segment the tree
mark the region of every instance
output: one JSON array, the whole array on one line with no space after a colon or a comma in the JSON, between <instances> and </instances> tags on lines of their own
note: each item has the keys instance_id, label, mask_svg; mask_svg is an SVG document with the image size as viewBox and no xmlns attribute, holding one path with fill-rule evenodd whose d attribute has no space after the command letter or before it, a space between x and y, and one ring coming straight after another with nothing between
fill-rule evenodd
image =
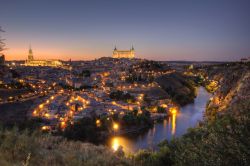
<instances>
[{"instance_id":1,"label":"tree","mask_svg":"<svg viewBox=\"0 0 250 166\"><path fill-rule=\"evenodd\" d=\"M5 47L4 38L3 40L0 34L0 52L2 52L5 48ZM4 32L1 27L0 25L0 33L3 32Z\"/></svg>"},{"instance_id":2,"label":"tree","mask_svg":"<svg viewBox=\"0 0 250 166\"><path fill-rule=\"evenodd\" d=\"M73 140L88 141L94 143L98 143L104 139L105 139L105 135L101 134L104 132L108 132L106 131L109 129L105 128L107 126L99 127L96 124L96 119L94 118L85 117L83 118L71 125L71 124L67 126L65 130L62 132L63 136L69 139Z\"/></svg>"},{"instance_id":3,"label":"tree","mask_svg":"<svg viewBox=\"0 0 250 166\"><path fill-rule=\"evenodd\" d=\"M90 77L91 73L89 70L82 70L81 76L86 77Z\"/></svg>"}]
</instances>

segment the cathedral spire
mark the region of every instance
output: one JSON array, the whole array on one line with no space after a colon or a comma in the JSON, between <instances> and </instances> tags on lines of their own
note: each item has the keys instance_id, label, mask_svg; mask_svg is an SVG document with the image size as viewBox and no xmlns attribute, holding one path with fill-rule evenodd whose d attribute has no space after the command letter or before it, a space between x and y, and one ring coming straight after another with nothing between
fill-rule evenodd
<instances>
[{"instance_id":1,"label":"cathedral spire","mask_svg":"<svg viewBox=\"0 0 250 166\"><path fill-rule=\"evenodd\" d=\"M134 49L133 44L131 50L135 51L134 50Z\"/></svg>"},{"instance_id":2,"label":"cathedral spire","mask_svg":"<svg viewBox=\"0 0 250 166\"><path fill-rule=\"evenodd\" d=\"M33 56L33 52L31 48L31 45L29 45L29 51L28 56L28 60L34 60Z\"/></svg>"}]
</instances>

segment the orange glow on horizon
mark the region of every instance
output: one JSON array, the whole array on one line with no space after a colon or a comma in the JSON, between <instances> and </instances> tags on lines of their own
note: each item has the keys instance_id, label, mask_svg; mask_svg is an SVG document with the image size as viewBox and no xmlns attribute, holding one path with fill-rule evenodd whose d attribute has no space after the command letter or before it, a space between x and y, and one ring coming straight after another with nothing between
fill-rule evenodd
<instances>
[{"instance_id":1,"label":"orange glow on horizon","mask_svg":"<svg viewBox=\"0 0 250 166\"><path fill-rule=\"evenodd\" d=\"M74 60L92 60L99 57L102 57L97 55L89 53L85 53L84 51L80 51L78 52L70 50L63 51L61 50L49 49L39 50L41 49L32 48L35 60L36 59L44 60L49 59L55 59L68 61L69 59ZM26 60L28 57L28 51L29 47L28 47L24 49L23 48L9 49L5 49L7 50L3 51L3 54L5 54L6 60ZM45 50L47 51L44 51Z\"/></svg>"}]
</instances>

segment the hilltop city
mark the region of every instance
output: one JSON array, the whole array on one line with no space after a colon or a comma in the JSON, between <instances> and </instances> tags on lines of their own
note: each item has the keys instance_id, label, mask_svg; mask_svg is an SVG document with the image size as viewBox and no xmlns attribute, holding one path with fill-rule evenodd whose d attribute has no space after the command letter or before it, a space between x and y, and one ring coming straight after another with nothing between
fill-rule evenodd
<instances>
[{"instance_id":1,"label":"hilltop city","mask_svg":"<svg viewBox=\"0 0 250 166\"><path fill-rule=\"evenodd\" d=\"M180 1L166 0L119 0L72 0L1 0L0 6L0 166L250 166L250 160L250 32L250 0L184 0Z\"/></svg>"},{"instance_id":2,"label":"hilltop city","mask_svg":"<svg viewBox=\"0 0 250 166\"><path fill-rule=\"evenodd\" d=\"M87 61L64 61L56 59L36 59L36 55L30 47L27 54L27 59L22 61L5 61L5 56L1 55L0 76L0 92L1 125L9 127L16 127L33 131L39 131L43 133L66 138L70 140L80 140L80 141L106 145L121 157L124 157L124 153L137 152L132 150L138 144L132 145L128 142L124 142L125 135L135 135L140 137L141 133L148 132L148 137L142 136L143 141L148 141L151 135L156 137L163 132L155 127L161 124L169 138L184 134L188 127L192 127L191 123L198 124L204 115L208 124L223 112L232 113L226 109L245 101L249 94L242 91L248 92L249 64L249 58L244 58L236 62L202 62L180 61L158 61L136 58L135 50L133 46L128 50L119 50L115 47L111 56ZM148 148L148 142L146 146L135 149ZM181 118L184 122L176 122ZM182 125L188 122L184 129ZM152 156L152 152L145 152ZM157 162L162 160L157 157ZM232 83L229 87L228 81ZM166 144L161 145L166 148ZM159 154L164 153L160 150ZM169 129L165 130L167 125ZM163 134L161 137L166 138Z\"/></svg>"}]
</instances>

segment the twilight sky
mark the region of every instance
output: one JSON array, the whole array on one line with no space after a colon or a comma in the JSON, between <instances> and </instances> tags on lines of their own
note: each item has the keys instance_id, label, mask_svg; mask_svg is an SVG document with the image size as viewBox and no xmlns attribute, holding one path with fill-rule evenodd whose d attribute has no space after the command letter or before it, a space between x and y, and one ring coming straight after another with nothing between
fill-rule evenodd
<instances>
[{"instance_id":1,"label":"twilight sky","mask_svg":"<svg viewBox=\"0 0 250 166\"><path fill-rule=\"evenodd\" d=\"M0 25L6 32L0 35L6 39L7 50L5 52L7 59L27 59L29 44L32 46L35 58L42 59L87 60L112 55L112 50L116 44L118 49L129 49L133 43L137 57L158 60L203 60L226 61L237 60L241 58L250 56L250 0L0 0Z\"/></svg>"}]
</instances>

